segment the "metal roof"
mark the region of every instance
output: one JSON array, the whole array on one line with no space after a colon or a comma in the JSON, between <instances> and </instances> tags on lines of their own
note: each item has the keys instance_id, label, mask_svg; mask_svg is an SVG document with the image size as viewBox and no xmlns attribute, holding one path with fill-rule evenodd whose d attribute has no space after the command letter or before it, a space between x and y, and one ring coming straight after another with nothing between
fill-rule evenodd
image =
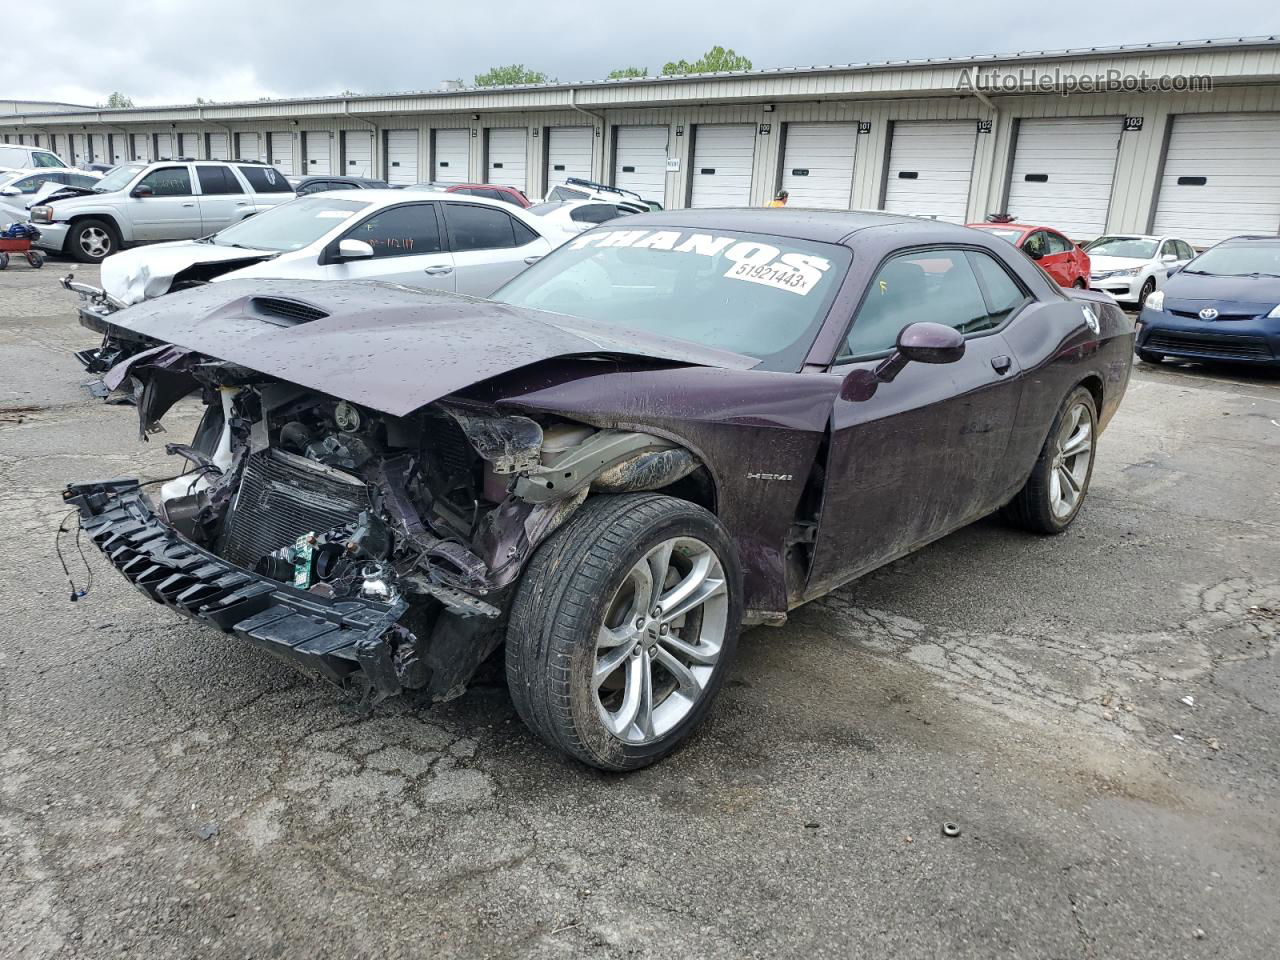
<instances>
[{"instance_id":1,"label":"metal roof","mask_svg":"<svg viewBox=\"0 0 1280 960\"><path fill-rule=\"evenodd\" d=\"M293 104L345 103L355 105L370 101L412 97L453 98L492 94L603 88L714 81L720 79L748 80L833 73L862 73L889 70L908 70L981 65L1039 60L1088 59L1123 55L1127 56L1280 47L1280 35L1255 36L1083 47L949 57L876 61L840 64L781 67L752 70L567 81L497 86L476 86L369 94L307 96L246 100L199 104L175 104L120 108L85 107L82 112L104 117L126 114L133 115L179 110L217 110L274 107Z\"/></svg>"}]
</instances>

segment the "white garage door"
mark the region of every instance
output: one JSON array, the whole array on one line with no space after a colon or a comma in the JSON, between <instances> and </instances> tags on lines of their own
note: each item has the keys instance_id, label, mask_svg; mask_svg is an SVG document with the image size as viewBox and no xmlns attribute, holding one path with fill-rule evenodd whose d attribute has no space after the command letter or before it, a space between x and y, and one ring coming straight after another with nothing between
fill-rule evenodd
<instances>
[{"instance_id":1,"label":"white garage door","mask_svg":"<svg viewBox=\"0 0 1280 960\"><path fill-rule=\"evenodd\" d=\"M593 128L588 127L572 127L550 128L547 132L547 161L546 184L548 190L571 177L590 180L592 172Z\"/></svg>"},{"instance_id":2,"label":"white garage door","mask_svg":"<svg viewBox=\"0 0 1280 960\"><path fill-rule=\"evenodd\" d=\"M210 133L208 136L208 158L218 160L226 160L230 159L229 151L228 136L226 133Z\"/></svg>"},{"instance_id":3,"label":"white garage door","mask_svg":"<svg viewBox=\"0 0 1280 960\"><path fill-rule=\"evenodd\" d=\"M788 123L785 129L785 145L781 186L789 195L788 203L792 206L843 209L850 208L857 133L857 123Z\"/></svg>"},{"instance_id":4,"label":"white garage door","mask_svg":"<svg viewBox=\"0 0 1280 960\"><path fill-rule=\"evenodd\" d=\"M312 131L303 133L303 153L305 160L304 174L309 176L331 174L330 162L331 138L329 132L322 132Z\"/></svg>"},{"instance_id":5,"label":"white garage door","mask_svg":"<svg viewBox=\"0 0 1280 960\"><path fill-rule=\"evenodd\" d=\"M646 200L654 200L666 205L666 164L668 149L669 126L619 126L615 134L615 158L614 185L637 193Z\"/></svg>"},{"instance_id":6,"label":"white garage door","mask_svg":"<svg viewBox=\"0 0 1280 960\"><path fill-rule=\"evenodd\" d=\"M108 137L109 151L111 156L111 163L116 164L120 164L127 161L127 138L125 134L110 134Z\"/></svg>"},{"instance_id":7,"label":"white garage door","mask_svg":"<svg viewBox=\"0 0 1280 960\"><path fill-rule=\"evenodd\" d=\"M109 162L109 154L107 144L107 139L105 134L93 134L91 137L91 145L92 161L100 163L105 163Z\"/></svg>"},{"instance_id":8,"label":"white garage door","mask_svg":"<svg viewBox=\"0 0 1280 960\"><path fill-rule=\"evenodd\" d=\"M192 158L198 158L200 155L198 143L199 139L199 135L192 133L179 133L179 155L183 157Z\"/></svg>"},{"instance_id":9,"label":"white garage door","mask_svg":"<svg viewBox=\"0 0 1280 960\"><path fill-rule=\"evenodd\" d=\"M441 129L434 131L434 168L432 174L432 181L451 183L463 183L469 180L469 153L470 131L466 129Z\"/></svg>"},{"instance_id":10,"label":"white garage door","mask_svg":"<svg viewBox=\"0 0 1280 960\"><path fill-rule=\"evenodd\" d=\"M1280 115L1191 115L1174 117L1152 232L1173 234L1200 246L1207 246L1241 233L1277 234L1280 225Z\"/></svg>"},{"instance_id":11,"label":"white garage door","mask_svg":"<svg viewBox=\"0 0 1280 960\"><path fill-rule=\"evenodd\" d=\"M487 169L485 182L495 184L512 186L522 191L526 191L526 132L523 128L515 129L495 129L488 129Z\"/></svg>"},{"instance_id":12,"label":"white garage door","mask_svg":"<svg viewBox=\"0 0 1280 960\"><path fill-rule=\"evenodd\" d=\"M387 181L394 185L414 184L418 182L418 153L419 135L417 130L393 130L386 133L387 169Z\"/></svg>"},{"instance_id":13,"label":"white garage door","mask_svg":"<svg viewBox=\"0 0 1280 960\"><path fill-rule=\"evenodd\" d=\"M373 174L373 148L371 131L345 131L343 135L345 164L342 172L349 176L371 178Z\"/></svg>"},{"instance_id":14,"label":"white garage door","mask_svg":"<svg viewBox=\"0 0 1280 960\"><path fill-rule=\"evenodd\" d=\"M150 135L144 134L132 134L132 145L133 159L140 161L147 162L151 160L151 150Z\"/></svg>"},{"instance_id":15,"label":"white garage door","mask_svg":"<svg viewBox=\"0 0 1280 960\"><path fill-rule=\"evenodd\" d=\"M966 222L967 204L977 136L975 121L899 121L894 123L883 210L893 213L929 217L959 223Z\"/></svg>"},{"instance_id":16,"label":"white garage door","mask_svg":"<svg viewBox=\"0 0 1280 960\"><path fill-rule=\"evenodd\" d=\"M694 135L694 157L692 169L691 207L742 206L749 204L750 199L755 137L755 125L697 125Z\"/></svg>"},{"instance_id":17,"label":"white garage door","mask_svg":"<svg viewBox=\"0 0 1280 960\"><path fill-rule=\"evenodd\" d=\"M258 160L262 159L260 140L258 133L240 133L236 135L237 140L236 147L236 159L251 160Z\"/></svg>"},{"instance_id":18,"label":"white garage door","mask_svg":"<svg viewBox=\"0 0 1280 960\"><path fill-rule=\"evenodd\" d=\"M156 134L156 154L155 159L160 160L171 160L175 157L172 135L167 133Z\"/></svg>"},{"instance_id":19,"label":"white garage door","mask_svg":"<svg viewBox=\"0 0 1280 960\"><path fill-rule=\"evenodd\" d=\"M72 147L72 166L80 167L89 162L87 157L88 145L86 136L82 134L73 134L71 139Z\"/></svg>"},{"instance_id":20,"label":"white garage door","mask_svg":"<svg viewBox=\"0 0 1280 960\"><path fill-rule=\"evenodd\" d=\"M289 133L268 133L269 160L276 169L287 175L295 172L293 136Z\"/></svg>"},{"instance_id":21,"label":"white garage door","mask_svg":"<svg viewBox=\"0 0 1280 960\"><path fill-rule=\"evenodd\" d=\"M1025 119L1019 122L1006 211L1020 222L1050 225L1077 241L1093 239L1105 232L1123 120L1114 118Z\"/></svg>"}]
</instances>

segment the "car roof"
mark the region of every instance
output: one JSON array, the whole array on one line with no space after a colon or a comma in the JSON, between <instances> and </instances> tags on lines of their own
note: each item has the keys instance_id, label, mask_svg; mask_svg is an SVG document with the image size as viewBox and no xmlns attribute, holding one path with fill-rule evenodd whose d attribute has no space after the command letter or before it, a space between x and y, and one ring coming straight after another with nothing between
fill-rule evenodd
<instances>
[{"instance_id":1,"label":"car roof","mask_svg":"<svg viewBox=\"0 0 1280 960\"><path fill-rule=\"evenodd\" d=\"M932 232L933 240L952 238L961 243L968 233L967 228L943 221L871 211L842 211L788 207L777 208L709 208L666 210L633 214L625 217L626 225L653 225L763 233L833 243L840 242L858 231L873 228L893 228L906 234Z\"/></svg>"},{"instance_id":2,"label":"car roof","mask_svg":"<svg viewBox=\"0 0 1280 960\"><path fill-rule=\"evenodd\" d=\"M359 191L354 195L350 190L320 191L306 195L310 197L330 197L347 199L384 206L408 202L419 202L432 199L458 203L471 203L492 207L509 213L513 211L524 213L524 210L504 201L489 198L445 192L441 190L416 190L408 191L401 189L377 187Z\"/></svg>"},{"instance_id":3,"label":"car roof","mask_svg":"<svg viewBox=\"0 0 1280 960\"><path fill-rule=\"evenodd\" d=\"M998 229L1014 229L1029 232L1040 230L1045 230L1064 235L1066 234L1062 229L1048 225L1030 224L1018 222L997 222L985 221L980 223L973 223L966 225L972 228L993 230Z\"/></svg>"}]
</instances>

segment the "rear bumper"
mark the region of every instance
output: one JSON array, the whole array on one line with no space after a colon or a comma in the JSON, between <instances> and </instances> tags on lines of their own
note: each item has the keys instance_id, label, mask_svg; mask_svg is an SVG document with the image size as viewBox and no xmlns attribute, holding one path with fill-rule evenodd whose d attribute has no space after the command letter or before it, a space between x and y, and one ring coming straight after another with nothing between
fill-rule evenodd
<instances>
[{"instance_id":1,"label":"rear bumper","mask_svg":"<svg viewBox=\"0 0 1280 960\"><path fill-rule=\"evenodd\" d=\"M116 569L150 599L265 649L373 704L405 688L395 652L395 644L412 644L415 638L397 623L406 610L404 602L389 604L360 600L333 600L304 591L241 568L191 543L157 517L136 479L69 485L63 493L64 501L78 509L80 526Z\"/></svg>"}]
</instances>

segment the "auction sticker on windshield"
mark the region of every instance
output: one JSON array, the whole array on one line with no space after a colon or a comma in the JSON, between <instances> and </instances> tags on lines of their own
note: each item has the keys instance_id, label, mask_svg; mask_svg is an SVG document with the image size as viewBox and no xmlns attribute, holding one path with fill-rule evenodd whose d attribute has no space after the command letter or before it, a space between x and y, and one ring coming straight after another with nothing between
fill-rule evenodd
<instances>
[{"instance_id":1,"label":"auction sticker on windshield","mask_svg":"<svg viewBox=\"0 0 1280 960\"><path fill-rule=\"evenodd\" d=\"M754 240L745 240L735 237L667 230L615 230L595 232L575 239L568 244L571 249L581 249L594 244L596 248L625 248L658 250L678 254L707 257L722 256L732 264L723 274L726 278L758 284L806 296L822 278L832 262L824 257L791 252L783 253L777 246Z\"/></svg>"}]
</instances>

